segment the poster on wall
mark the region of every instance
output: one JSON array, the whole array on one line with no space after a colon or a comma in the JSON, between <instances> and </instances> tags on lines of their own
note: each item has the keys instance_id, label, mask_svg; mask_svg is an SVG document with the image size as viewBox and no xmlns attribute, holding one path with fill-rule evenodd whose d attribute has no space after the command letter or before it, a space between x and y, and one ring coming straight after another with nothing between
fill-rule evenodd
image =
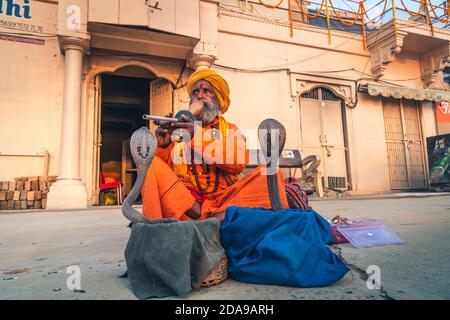
<instances>
[{"instance_id":1,"label":"poster on wall","mask_svg":"<svg viewBox=\"0 0 450 320\"><path fill-rule=\"evenodd\" d=\"M436 102L436 120L439 122L443 122L450 123L450 102L446 101Z\"/></svg>"},{"instance_id":2,"label":"poster on wall","mask_svg":"<svg viewBox=\"0 0 450 320\"><path fill-rule=\"evenodd\" d=\"M431 184L446 184L450 185L450 174L449 170L450 158L450 134L446 134L444 135L440 135L427 138L427 142L428 158Z\"/></svg>"},{"instance_id":3,"label":"poster on wall","mask_svg":"<svg viewBox=\"0 0 450 320\"><path fill-rule=\"evenodd\" d=\"M450 133L450 102L448 101L442 101L440 102L436 102L435 107L435 111L437 128L438 132L437 133L441 135Z\"/></svg>"}]
</instances>

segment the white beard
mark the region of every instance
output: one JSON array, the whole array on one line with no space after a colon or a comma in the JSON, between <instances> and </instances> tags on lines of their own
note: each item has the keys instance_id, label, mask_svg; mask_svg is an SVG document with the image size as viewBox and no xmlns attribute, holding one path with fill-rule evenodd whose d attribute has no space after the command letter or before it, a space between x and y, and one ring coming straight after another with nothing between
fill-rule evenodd
<instances>
[{"instance_id":1,"label":"white beard","mask_svg":"<svg viewBox=\"0 0 450 320\"><path fill-rule=\"evenodd\" d=\"M210 123L213 122L220 113L220 107L218 102L217 100L210 103L205 101L204 104L202 111L197 117L197 120L202 121L202 125L206 125Z\"/></svg>"}]
</instances>

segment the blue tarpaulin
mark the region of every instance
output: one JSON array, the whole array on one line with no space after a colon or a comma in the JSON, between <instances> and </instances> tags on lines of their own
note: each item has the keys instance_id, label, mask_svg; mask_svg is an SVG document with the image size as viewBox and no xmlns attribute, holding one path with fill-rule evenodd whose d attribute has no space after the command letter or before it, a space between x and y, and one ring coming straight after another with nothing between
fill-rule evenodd
<instances>
[{"instance_id":1,"label":"blue tarpaulin","mask_svg":"<svg viewBox=\"0 0 450 320\"><path fill-rule=\"evenodd\" d=\"M334 254L326 245L330 240L330 225L326 220L313 210L303 210L287 209L278 212L268 209L248 208L232 206L227 208L225 218L221 228L221 241L227 255L229 264L228 272L231 277L238 281L250 283L306 287L326 286L341 279L349 270L339 257Z\"/></svg>"}]
</instances>

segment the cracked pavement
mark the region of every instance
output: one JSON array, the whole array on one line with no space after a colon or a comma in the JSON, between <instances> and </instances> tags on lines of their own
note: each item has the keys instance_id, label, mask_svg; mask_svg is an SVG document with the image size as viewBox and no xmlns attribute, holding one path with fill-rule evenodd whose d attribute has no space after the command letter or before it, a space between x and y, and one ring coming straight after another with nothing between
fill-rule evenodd
<instances>
[{"instance_id":1,"label":"cracked pavement","mask_svg":"<svg viewBox=\"0 0 450 320\"><path fill-rule=\"evenodd\" d=\"M316 288L300 288L247 284L228 279L221 284L208 288L201 288L181 298L188 299L336 299L450 299L450 195L440 196L400 198L374 197L310 201L313 208L329 220L338 214L352 219L371 218L381 220L405 240L405 244L356 249L349 244L331 245L331 249L347 262L351 271L340 281L328 287ZM15 213L0 212L0 299L135 299L127 279L118 277L126 271L123 253L130 231L118 207L67 211L27 211ZM82 292L73 292L67 289L66 281L69 276L65 271L69 265L80 265ZM366 283L368 276L365 271L372 265L378 266L381 271L381 289L369 289Z\"/></svg>"}]
</instances>

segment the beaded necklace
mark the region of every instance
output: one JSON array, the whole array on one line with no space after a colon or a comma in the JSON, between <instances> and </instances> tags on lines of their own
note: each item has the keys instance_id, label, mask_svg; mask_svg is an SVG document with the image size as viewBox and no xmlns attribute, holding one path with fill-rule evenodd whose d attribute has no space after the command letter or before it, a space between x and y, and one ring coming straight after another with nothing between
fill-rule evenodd
<instances>
[{"instance_id":1,"label":"beaded necklace","mask_svg":"<svg viewBox=\"0 0 450 320\"><path fill-rule=\"evenodd\" d=\"M202 164L201 165L203 173L207 175L206 180L207 184L206 188L203 188L200 183L198 176L199 176L196 165L194 161L194 153L192 150L191 154L192 172L193 172L196 184L199 190L204 192L207 194L209 194L217 192L219 185L219 168L216 166L210 165L206 163L204 163L203 154L201 157ZM211 184L211 176L210 178L211 167L214 167L215 171L215 178L213 190L210 192L206 191L210 188ZM217 136L217 131L218 133L216 126L212 126L212 134L216 136Z\"/></svg>"}]
</instances>

